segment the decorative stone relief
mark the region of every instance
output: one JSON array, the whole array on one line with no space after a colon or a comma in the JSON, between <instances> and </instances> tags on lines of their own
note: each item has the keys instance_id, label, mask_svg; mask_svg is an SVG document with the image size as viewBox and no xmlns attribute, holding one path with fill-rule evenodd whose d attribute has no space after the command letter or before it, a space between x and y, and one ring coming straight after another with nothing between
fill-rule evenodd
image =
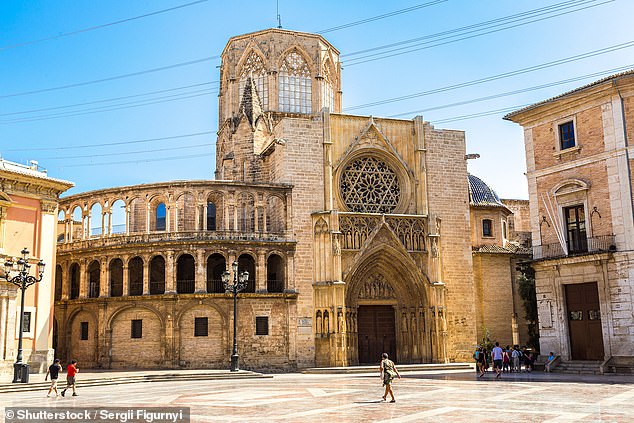
<instances>
[{"instance_id":1,"label":"decorative stone relief","mask_svg":"<svg viewBox=\"0 0 634 423\"><path fill-rule=\"evenodd\" d=\"M392 287L389 283L385 281L383 277L379 275L375 275L368 281L364 284L360 290L359 295L359 299L391 299L395 298L395 294Z\"/></svg>"}]
</instances>

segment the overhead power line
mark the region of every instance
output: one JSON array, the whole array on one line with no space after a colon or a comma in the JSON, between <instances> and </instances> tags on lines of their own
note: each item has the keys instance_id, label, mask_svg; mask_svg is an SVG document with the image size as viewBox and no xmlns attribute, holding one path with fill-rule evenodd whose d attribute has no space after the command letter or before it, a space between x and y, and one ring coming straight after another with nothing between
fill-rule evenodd
<instances>
[{"instance_id":1,"label":"overhead power line","mask_svg":"<svg viewBox=\"0 0 634 423\"><path fill-rule=\"evenodd\" d=\"M386 49L388 50L346 60L342 63L346 66L352 66L418 51L465 40L553 18L614 2L615 0L577 0L562 3L546 8L536 9L526 12L472 25L408 40L351 53L340 56L344 57ZM428 41L413 43L425 39L432 39ZM398 46L412 44L402 47ZM472 28L476 29L464 31Z\"/></svg>"},{"instance_id":2,"label":"overhead power line","mask_svg":"<svg viewBox=\"0 0 634 423\"><path fill-rule=\"evenodd\" d=\"M176 147L164 148L159 148L161 149L153 148L150 152L146 149L142 150L130 151L120 151L112 153L103 153L87 155L63 156L42 157L38 157L38 160L64 160L84 158L93 158L98 157L117 156L135 154L144 154L169 151L190 149L204 147L212 147L216 143L203 143L205 144L200 144L185 146L180 145Z\"/></svg>"},{"instance_id":3,"label":"overhead power line","mask_svg":"<svg viewBox=\"0 0 634 423\"><path fill-rule=\"evenodd\" d=\"M314 31L318 34L323 34L343 29L386 18L410 12L435 5L441 3L447 2L449 0L435 0L429 2L390 12L383 14L337 26L319 31Z\"/></svg>"},{"instance_id":4,"label":"overhead power line","mask_svg":"<svg viewBox=\"0 0 634 423\"><path fill-rule=\"evenodd\" d=\"M344 111L349 111L401 101L453 90L466 87L511 77L568 63L620 50L627 48L634 47L634 40L623 43L584 53L520 69L465 82L421 92L376 101L372 102L344 108Z\"/></svg>"},{"instance_id":5,"label":"overhead power line","mask_svg":"<svg viewBox=\"0 0 634 423\"><path fill-rule=\"evenodd\" d=\"M207 154L198 154L179 156L172 156L164 158L146 159L141 159L121 161L112 162L92 163L87 163L57 166L58 170L59 169L78 167L84 167L103 166L112 165L131 164L133 163L138 164L151 162L172 161L177 160L197 158L213 156L216 153L209 153Z\"/></svg>"},{"instance_id":6,"label":"overhead power line","mask_svg":"<svg viewBox=\"0 0 634 423\"><path fill-rule=\"evenodd\" d=\"M200 132L171 136L136 140L112 142L93 144L76 145L60 147L42 147L30 148L8 149L4 149L3 152L39 151L50 151L71 150L85 148L89 148L122 145L127 145L169 140L192 137L206 135L214 134L216 131L202 131Z\"/></svg>"},{"instance_id":7,"label":"overhead power line","mask_svg":"<svg viewBox=\"0 0 634 423\"><path fill-rule=\"evenodd\" d=\"M210 89L204 89L186 93L182 93L150 99L139 100L120 104L96 107L80 111L74 111L28 117L9 120L0 121L2 125L36 121L54 119L78 116L133 108L189 99L213 94L217 94L217 91Z\"/></svg>"},{"instance_id":8,"label":"overhead power line","mask_svg":"<svg viewBox=\"0 0 634 423\"><path fill-rule=\"evenodd\" d=\"M542 89L591 78L604 76L632 69L634 64L630 64L630 65L619 67L571 78L530 87L477 98L428 108L391 115L388 117L398 117L453 107L485 101L513 95L537 90Z\"/></svg>"},{"instance_id":9,"label":"overhead power line","mask_svg":"<svg viewBox=\"0 0 634 423\"><path fill-rule=\"evenodd\" d=\"M141 71L118 75L100 79L69 84L53 87L22 92L0 95L0 99L41 93L83 86L92 84L105 82L152 73L200 63L216 59L221 56L212 56L194 60L156 68L149 69ZM213 81L216 83L220 81Z\"/></svg>"},{"instance_id":10,"label":"overhead power line","mask_svg":"<svg viewBox=\"0 0 634 423\"><path fill-rule=\"evenodd\" d=\"M43 38L0 47L0 52L18 47L35 44L48 41L92 31L120 24L153 16L164 13L173 11L205 2L209 0L198 0L189 3L140 15L115 21L103 24L93 26L77 30Z\"/></svg>"},{"instance_id":11,"label":"overhead power line","mask_svg":"<svg viewBox=\"0 0 634 423\"><path fill-rule=\"evenodd\" d=\"M104 103L120 100L145 96L155 94L163 93L185 89L209 85L215 82L205 82L167 89L152 91L131 95L115 97L73 104L43 108L19 111L1 114L0 117L34 113L38 112L56 110L76 107L95 104Z\"/></svg>"}]
</instances>

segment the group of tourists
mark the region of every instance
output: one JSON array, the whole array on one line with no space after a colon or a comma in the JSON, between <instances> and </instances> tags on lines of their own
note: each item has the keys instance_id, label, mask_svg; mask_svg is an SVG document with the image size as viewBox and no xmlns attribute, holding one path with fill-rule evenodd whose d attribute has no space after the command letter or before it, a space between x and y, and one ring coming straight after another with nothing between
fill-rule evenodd
<instances>
[{"instance_id":1,"label":"group of tourists","mask_svg":"<svg viewBox=\"0 0 634 423\"><path fill-rule=\"evenodd\" d=\"M496 378L500 378L502 373L521 372L523 367L523 371L532 372L537 355L526 347L517 345L511 347L507 345L505 348L500 347L497 341L489 354L485 346L477 346L473 356L477 366L475 371L479 372L479 377L483 377L491 365L496 373Z\"/></svg>"},{"instance_id":2,"label":"group of tourists","mask_svg":"<svg viewBox=\"0 0 634 423\"><path fill-rule=\"evenodd\" d=\"M47 396L50 397L53 392L55 397L59 397L60 393L63 398L67 390L72 389L72 396L78 396L76 389L76 375L78 371L76 360L72 360L70 364L67 367L67 378L66 376L67 383L65 388L60 392L58 392L57 385L59 375L63 370L59 359L55 359L53 364L48 369L45 378L45 382L50 375L51 383Z\"/></svg>"}]
</instances>

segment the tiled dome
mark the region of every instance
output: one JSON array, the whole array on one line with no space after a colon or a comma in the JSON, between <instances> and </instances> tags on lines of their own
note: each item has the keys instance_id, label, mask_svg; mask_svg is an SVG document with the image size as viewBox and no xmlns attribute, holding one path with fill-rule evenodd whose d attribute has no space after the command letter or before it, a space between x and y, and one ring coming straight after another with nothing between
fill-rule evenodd
<instances>
[{"instance_id":1,"label":"tiled dome","mask_svg":"<svg viewBox=\"0 0 634 423\"><path fill-rule=\"evenodd\" d=\"M500 200L495 191L479 178L468 173L469 187L469 198L471 206L490 207L506 207Z\"/></svg>"}]
</instances>

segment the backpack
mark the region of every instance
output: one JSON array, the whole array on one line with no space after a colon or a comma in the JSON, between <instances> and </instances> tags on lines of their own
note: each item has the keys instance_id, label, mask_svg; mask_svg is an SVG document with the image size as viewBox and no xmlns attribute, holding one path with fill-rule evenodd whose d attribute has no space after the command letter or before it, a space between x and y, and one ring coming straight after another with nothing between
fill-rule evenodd
<instances>
[{"instance_id":1,"label":"backpack","mask_svg":"<svg viewBox=\"0 0 634 423\"><path fill-rule=\"evenodd\" d=\"M473 355L474 360L476 360L477 362L479 355L480 352L479 351L475 351Z\"/></svg>"}]
</instances>

